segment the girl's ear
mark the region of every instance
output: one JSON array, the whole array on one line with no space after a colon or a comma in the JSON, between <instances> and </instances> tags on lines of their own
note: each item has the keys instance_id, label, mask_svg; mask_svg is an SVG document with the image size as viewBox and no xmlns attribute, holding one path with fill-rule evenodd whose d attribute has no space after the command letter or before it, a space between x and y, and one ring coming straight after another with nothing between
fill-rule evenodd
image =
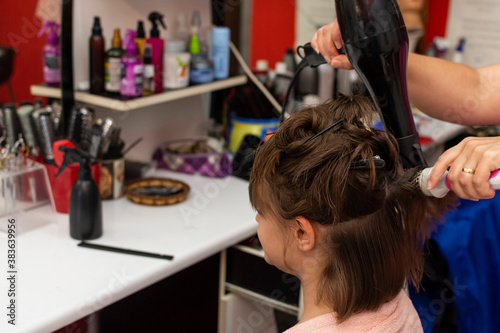
<instances>
[{"instance_id":1,"label":"girl's ear","mask_svg":"<svg viewBox=\"0 0 500 333\"><path fill-rule=\"evenodd\" d=\"M295 218L296 228L294 234L295 240L300 250L305 252L313 249L316 241L317 233L311 222L307 219L301 216Z\"/></svg>"}]
</instances>

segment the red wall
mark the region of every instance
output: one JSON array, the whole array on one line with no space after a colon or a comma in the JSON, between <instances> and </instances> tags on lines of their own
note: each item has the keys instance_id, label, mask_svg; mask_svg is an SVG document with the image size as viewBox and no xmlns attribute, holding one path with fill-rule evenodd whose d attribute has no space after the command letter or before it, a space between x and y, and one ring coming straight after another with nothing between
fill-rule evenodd
<instances>
[{"instance_id":1,"label":"red wall","mask_svg":"<svg viewBox=\"0 0 500 333\"><path fill-rule=\"evenodd\" d=\"M37 0L9 1L1 0L0 5L0 45L14 48L17 52L14 67L14 71L11 79L17 103L24 100L34 101L34 97L29 92L29 86L32 84L38 84L43 82L42 49L46 42L46 37L36 37L41 26L41 21L34 16ZM7 84L0 85L0 103L6 103L11 101L8 91Z\"/></svg>"},{"instance_id":2,"label":"red wall","mask_svg":"<svg viewBox=\"0 0 500 333\"><path fill-rule=\"evenodd\" d=\"M252 0L252 6L251 29L250 68L254 68L257 60L262 59L268 60L270 69L274 69L276 62L280 61L288 48L293 48L295 40L295 0Z\"/></svg>"},{"instance_id":3,"label":"red wall","mask_svg":"<svg viewBox=\"0 0 500 333\"><path fill-rule=\"evenodd\" d=\"M449 0L428 0L429 2L428 6L429 12L429 18L431 18L428 23L427 26L426 45L429 45L432 41L433 37L437 36L440 37L444 37L446 32L447 16L448 16Z\"/></svg>"}]
</instances>

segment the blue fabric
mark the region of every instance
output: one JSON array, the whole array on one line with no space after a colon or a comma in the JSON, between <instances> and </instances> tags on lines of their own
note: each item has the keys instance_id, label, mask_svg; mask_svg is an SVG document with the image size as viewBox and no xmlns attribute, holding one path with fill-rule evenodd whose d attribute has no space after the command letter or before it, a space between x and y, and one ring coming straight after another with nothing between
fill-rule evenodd
<instances>
[{"instance_id":1,"label":"blue fabric","mask_svg":"<svg viewBox=\"0 0 500 333\"><path fill-rule=\"evenodd\" d=\"M472 201L462 200L457 210L448 214L445 223L441 225L432 237L439 245L441 251L447 260L450 272L450 279L441 290L430 290L422 291L416 295L412 292L411 297L415 307L420 316L425 333L431 333L436 318L446 304L455 301L458 311L457 325L459 333L465 333L496 332L500 326L500 264L500 192L495 198L488 200ZM455 296L449 291L453 288Z\"/></svg>"}]
</instances>

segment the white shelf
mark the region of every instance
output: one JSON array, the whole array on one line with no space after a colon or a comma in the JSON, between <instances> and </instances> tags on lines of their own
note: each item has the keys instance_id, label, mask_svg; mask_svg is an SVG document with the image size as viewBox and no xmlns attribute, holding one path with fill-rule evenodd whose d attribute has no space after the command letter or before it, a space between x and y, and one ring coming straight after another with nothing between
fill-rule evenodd
<instances>
[{"instance_id":1,"label":"white shelf","mask_svg":"<svg viewBox=\"0 0 500 333\"><path fill-rule=\"evenodd\" d=\"M177 90L173 90L145 97L141 97L133 100L125 101L92 94L85 92L75 91L75 101L86 103L107 108L118 111L128 111L149 106L210 92L242 85L247 82L247 75L241 75L226 79L214 81L210 83L197 85ZM45 85L31 85L30 90L31 94L35 96L39 96L55 98L61 98L61 89L57 88L49 87Z\"/></svg>"}]
</instances>

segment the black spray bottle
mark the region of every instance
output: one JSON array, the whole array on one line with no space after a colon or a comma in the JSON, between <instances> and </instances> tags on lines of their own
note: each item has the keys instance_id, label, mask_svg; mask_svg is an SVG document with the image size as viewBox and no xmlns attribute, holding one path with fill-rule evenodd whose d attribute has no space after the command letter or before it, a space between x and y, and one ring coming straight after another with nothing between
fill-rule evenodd
<instances>
[{"instance_id":1,"label":"black spray bottle","mask_svg":"<svg viewBox=\"0 0 500 333\"><path fill-rule=\"evenodd\" d=\"M102 235L102 206L99 191L97 185L92 177L88 158L83 154L75 149L60 145L59 150L64 153L64 159L60 169L58 175L69 165L76 163L80 165L77 179L73 186L70 197L69 212L70 232L70 236L75 239L82 240L90 240L98 238Z\"/></svg>"}]
</instances>

